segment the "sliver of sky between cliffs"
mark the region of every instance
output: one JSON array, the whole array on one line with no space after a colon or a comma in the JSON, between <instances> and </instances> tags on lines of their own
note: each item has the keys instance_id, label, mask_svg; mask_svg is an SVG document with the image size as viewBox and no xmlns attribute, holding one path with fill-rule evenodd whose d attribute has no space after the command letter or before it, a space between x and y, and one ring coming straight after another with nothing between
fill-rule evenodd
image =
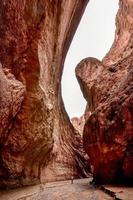
<instances>
[{"instance_id":1,"label":"sliver of sky between cliffs","mask_svg":"<svg viewBox=\"0 0 133 200\"><path fill-rule=\"evenodd\" d=\"M75 76L75 68L78 63L83 59L87 57L93 57L97 58L101 60L109 50L113 42L115 34L115 19L118 9L118 0L91 0L88 4L74 37L70 47L66 58L62 80L62 94L66 110L70 118L75 117L80 117L84 112L86 106L86 102L83 96L81 91L77 80Z\"/></svg>"}]
</instances>

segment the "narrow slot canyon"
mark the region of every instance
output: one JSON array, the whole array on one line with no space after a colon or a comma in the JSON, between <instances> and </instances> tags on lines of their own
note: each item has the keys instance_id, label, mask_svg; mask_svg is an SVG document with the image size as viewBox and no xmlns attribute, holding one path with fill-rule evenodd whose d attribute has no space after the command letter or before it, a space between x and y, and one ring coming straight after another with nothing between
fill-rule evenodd
<instances>
[{"instance_id":1,"label":"narrow slot canyon","mask_svg":"<svg viewBox=\"0 0 133 200\"><path fill-rule=\"evenodd\" d=\"M0 3L0 200L57 200L78 200L82 199L87 200L111 200L115 199L126 200L132 200L133 190L133 75L133 0L53 0L23 0L19 1L13 0L1 0Z\"/></svg>"},{"instance_id":2,"label":"narrow slot canyon","mask_svg":"<svg viewBox=\"0 0 133 200\"><path fill-rule=\"evenodd\" d=\"M87 57L95 57L101 61L111 47L114 40L115 34L115 20L118 9L118 5L119 1L110 0L109 2L105 0L93 0L95 1L90 1L86 8L75 34L69 49L65 60L64 69L62 79L62 94L64 103L68 114L70 118L77 117L81 117L85 111L86 103L87 103L84 98L81 91L75 75L75 69L78 63L82 60Z\"/></svg>"}]
</instances>

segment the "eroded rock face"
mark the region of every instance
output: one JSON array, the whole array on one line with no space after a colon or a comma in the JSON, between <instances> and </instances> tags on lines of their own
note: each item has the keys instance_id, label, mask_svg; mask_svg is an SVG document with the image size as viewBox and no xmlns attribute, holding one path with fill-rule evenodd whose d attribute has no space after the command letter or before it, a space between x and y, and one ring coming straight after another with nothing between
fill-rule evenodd
<instances>
[{"instance_id":1,"label":"eroded rock face","mask_svg":"<svg viewBox=\"0 0 133 200\"><path fill-rule=\"evenodd\" d=\"M85 123L85 119L84 115L79 118L77 117L72 118L71 121L75 129L76 131L77 129L78 134L79 132L82 138L83 134L83 131Z\"/></svg>"},{"instance_id":2,"label":"eroded rock face","mask_svg":"<svg viewBox=\"0 0 133 200\"><path fill-rule=\"evenodd\" d=\"M84 162L84 153L82 148L81 137L74 130L65 111L61 95L61 78L65 57L73 36L88 0L61 0L63 1L55 0L54 1L48 0L18 0L2 0L0 3L0 89L0 177L0 186L17 186L37 183L40 179L42 182L56 180L67 179L73 176L78 177L87 175L87 168Z\"/></svg>"},{"instance_id":3,"label":"eroded rock face","mask_svg":"<svg viewBox=\"0 0 133 200\"><path fill-rule=\"evenodd\" d=\"M116 33L115 40L109 52L105 57L102 62L94 58L88 58L84 60L77 66L76 73L78 79L85 97L88 102L88 106L91 113L92 113L86 123L84 129L84 147L90 158L93 173L95 181L102 183L122 182L133 183L133 0L121 0L119 4L120 7L116 19Z\"/></svg>"}]
</instances>

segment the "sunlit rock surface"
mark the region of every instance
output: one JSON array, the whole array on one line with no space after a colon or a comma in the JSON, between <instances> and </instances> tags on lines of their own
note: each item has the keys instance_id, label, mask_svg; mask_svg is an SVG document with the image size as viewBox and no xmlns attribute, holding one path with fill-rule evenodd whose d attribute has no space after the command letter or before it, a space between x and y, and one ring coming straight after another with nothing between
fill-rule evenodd
<instances>
[{"instance_id":1,"label":"sunlit rock surface","mask_svg":"<svg viewBox=\"0 0 133 200\"><path fill-rule=\"evenodd\" d=\"M74 130L65 111L61 95L61 79L65 57L75 31L85 8L87 4L88 0L61 0L63 1L55 0L31 0L2 0L0 3L0 89L0 186L8 186L14 187L41 182L69 179L71 176L78 177L86 176L88 172L87 166L84 162L84 152L82 146L80 135Z\"/></svg>"},{"instance_id":2,"label":"sunlit rock surface","mask_svg":"<svg viewBox=\"0 0 133 200\"><path fill-rule=\"evenodd\" d=\"M76 69L76 74L85 98L88 102L88 107L91 114L85 125L83 135L84 145L85 149L89 156L91 162L93 175L96 182L101 183L112 183L116 182L133 183L133 0L122 0L118 3L120 7L116 19L116 33L114 42L109 52L105 57L102 62L94 58L87 58L80 62Z\"/></svg>"}]
</instances>

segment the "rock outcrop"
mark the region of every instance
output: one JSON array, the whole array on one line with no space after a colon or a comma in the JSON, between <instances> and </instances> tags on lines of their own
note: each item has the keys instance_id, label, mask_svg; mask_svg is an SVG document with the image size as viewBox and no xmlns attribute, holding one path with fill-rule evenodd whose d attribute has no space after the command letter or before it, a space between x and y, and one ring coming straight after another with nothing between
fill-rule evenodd
<instances>
[{"instance_id":1,"label":"rock outcrop","mask_svg":"<svg viewBox=\"0 0 133 200\"><path fill-rule=\"evenodd\" d=\"M82 148L81 137L74 130L65 111L61 95L61 79L65 57L77 26L87 4L88 0L53 0L55 1L47 0L2 0L0 3L0 89L0 186L9 186L14 187L42 182L68 179L72 176L77 177L88 175L87 166L84 161L84 153Z\"/></svg>"},{"instance_id":2,"label":"rock outcrop","mask_svg":"<svg viewBox=\"0 0 133 200\"><path fill-rule=\"evenodd\" d=\"M85 150L89 154L94 180L99 183L111 183L115 182L133 183L133 0L120 0L118 13L116 17L116 33L114 42L109 52L102 61L100 61L94 58L87 58L82 61L79 64L76 69L76 74L82 89L84 96L88 103L88 107L91 114L85 124L83 136Z\"/></svg>"},{"instance_id":3,"label":"rock outcrop","mask_svg":"<svg viewBox=\"0 0 133 200\"><path fill-rule=\"evenodd\" d=\"M85 123L85 119L84 115L79 118L77 117L72 118L71 121L73 125L73 126L78 133L80 133L81 137L83 137L83 131Z\"/></svg>"}]
</instances>

